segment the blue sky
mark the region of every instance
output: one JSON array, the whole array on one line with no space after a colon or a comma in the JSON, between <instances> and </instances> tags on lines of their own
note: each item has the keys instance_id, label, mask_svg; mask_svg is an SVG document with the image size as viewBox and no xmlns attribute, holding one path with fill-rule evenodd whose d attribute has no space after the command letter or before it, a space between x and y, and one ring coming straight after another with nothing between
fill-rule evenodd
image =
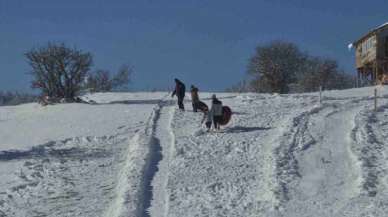
<instances>
[{"instance_id":1,"label":"blue sky","mask_svg":"<svg viewBox=\"0 0 388 217\"><path fill-rule=\"evenodd\" d=\"M215 1L189 0L171 0L167 1L145 0L70 0L63 1L51 0L0 0L0 90L14 90L29 91L30 78L28 73L30 69L23 54L31 48L47 44L47 42L63 42L94 54L94 69L106 69L115 71L123 64L133 65L135 69L132 88L136 90L150 90L156 88L168 88L173 86L173 78L178 77L188 85L195 84L203 90L222 90L244 78L248 60L253 53L256 45L279 39L291 41L299 45L301 49L313 55L333 58L338 60L341 67L350 73L354 73L354 53L347 50L347 44L358 38L372 28L388 21L386 10L388 3L384 0L376 0L369 4L360 0L345 1L331 0L320 1L302 0L267 0L237 1L219 0Z\"/></svg>"}]
</instances>

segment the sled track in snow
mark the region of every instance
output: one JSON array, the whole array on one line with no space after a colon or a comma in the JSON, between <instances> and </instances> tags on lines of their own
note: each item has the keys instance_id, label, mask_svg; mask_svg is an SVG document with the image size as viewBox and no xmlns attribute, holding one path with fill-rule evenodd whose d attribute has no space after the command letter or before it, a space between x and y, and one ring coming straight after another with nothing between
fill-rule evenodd
<instances>
[{"instance_id":1,"label":"sled track in snow","mask_svg":"<svg viewBox=\"0 0 388 217\"><path fill-rule=\"evenodd\" d=\"M149 210L150 206L151 208L151 203L154 196L154 187L152 186L152 182L155 176L155 175L158 171L158 166L163 157L162 154L162 148L160 144L160 140L156 137L152 137L151 139L150 146L150 154L149 159L146 166L143 178L143 196L142 201L143 199L142 205L143 207L141 208L142 212L140 216L143 217L149 217L151 216Z\"/></svg>"},{"instance_id":2,"label":"sled track in snow","mask_svg":"<svg viewBox=\"0 0 388 217\"><path fill-rule=\"evenodd\" d=\"M340 105L330 103L318 107L314 107L292 118L291 125L287 126L282 137L286 138L281 141L279 146L274 150L276 169L277 189L275 189L275 194L278 200L279 206L280 206L290 200L289 195L289 190L295 182L295 180L300 178L298 162L296 158L298 153L305 151L313 145L317 143L317 141L309 131L309 125L311 116L320 112L328 107L332 107L334 110L325 116L329 117L343 111Z\"/></svg>"},{"instance_id":3,"label":"sled track in snow","mask_svg":"<svg viewBox=\"0 0 388 217\"><path fill-rule=\"evenodd\" d=\"M361 188L361 193L364 193L368 196L372 197L376 196L378 191L379 179L385 172L381 165L384 165L385 160L384 151L384 143L379 140L379 136L375 134L373 123L377 123L376 114L368 110L363 110L356 116L355 121L356 125L352 132L352 138L355 143L354 151L358 156L361 163L361 175L362 179Z\"/></svg>"},{"instance_id":4,"label":"sled track in snow","mask_svg":"<svg viewBox=\"0 0 388 217\"><path fill-rule=\"evenodd\" d=\"M160 214L161 213L167 213L168 208L167 199L164 191L165 186L167 182L168 176L165 163L162 168L164 174L158 174L161 168L161 163L164 158L168 158L168 156L163 156L167 153L162 149L168 146L168 144L163 144L167 142L165 138L161 138L160 131L165 132L159 128L166 128L169 126L163 126L164 123L162 119L165 118L163 112L168 106L172 105L173 101L160 101L157 106L154 110L152 121L152 125L150 133L149 152L144 170L142 181L141 200L141 207L138 209L141 210L140 217L149 217L153 216L153 212ZM158 178L158 183L154 183L156 178Z\"/></svg>"},{"instance_id":5,"label":"sled track in snow","mask_svg":"<svg viewBox=\"0 0 388 217\"><path fill-rule=\"evenodd\" d=\"M139 209L138 217L150 217L149 210L151 204L153 188L151 183L158 169L157 166L160 160L162 159L160 142L155 136L155 132L158 120L160 119L160 115L163 104L160 100L158 104L154 109L153 113L151 117L151 121L150 126L146 130L150 136L150 140L148 145L149 147L149 152L146 161L146 163L143 170L142 185L139 195L140 199Z\"/></svg>"},{"instance_id":6,"label":"sled track in snow","mask_svg":"<svg viewBox=\"0 0 388 217\"><path fill-rule=\"evenodd\" d=\"M155 194L155 190L159 189L159 185L155 187L153 183L160 169L160 163L165 156L163 151L165 142L158 133L159 129L166 126L159 126L166 116L163 113L166 107L173 103L173 101L165 100L165 97L158 101L146 122L145 127L133 137L129 145L125 154L125 162L121 169L117 178L118 182L116 189L116 195L110 206L106 211L104 216L109 217L123 217L127 216L142 217L146 217L153 216L150 210L156 197L163 206L158 206L160 210L167 209L166 200Z\"/></svg>"},{"instance_id":7,"label":"sled track in snow","mask_svg":"<svg viewBox=\"0 0 388 217\"><path fill-rule=\"evenodd\" d=\"M158 164L158 171L154 175L152 182L152 195L153 195L150 206L148 210L151 216L159 216L168 217L169 207L169 196L167 187L169 179L169 169L170 159L174 147L175 139L174 133L172 132L171 125L174 114L175 108L170 106L174 103L171 101L167 102L164 102L163 108L161 109L160 114L158 121L155 126L154 137L159 141L161 158Z\"/></svg>"},{"instance_id":8,"label":"sled track in snow","mask_svg":"<svg viewBox=\"0 0 388 217\"><path fill-rule=\"evenodd\" d=\"M322 107L316 107L304 112L297 116L292 119L292 124L285 129L285 132L282 137L287 138L279 142L279 146L274 150L276 171L277 189L275 189L275 194L279 203L277 208L289 200L289 185L296 179L300 178L298 163L295 154L300 151L303 151L307 149L316 142L310 133L308 129L308 125L310 116L322 110Z\"/></svg>"}]
</instances>

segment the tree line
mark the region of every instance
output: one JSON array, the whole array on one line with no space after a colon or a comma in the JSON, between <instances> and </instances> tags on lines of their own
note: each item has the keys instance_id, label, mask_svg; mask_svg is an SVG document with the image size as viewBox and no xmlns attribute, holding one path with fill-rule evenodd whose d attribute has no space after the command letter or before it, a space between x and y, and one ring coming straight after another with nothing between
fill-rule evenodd
<instances>
[{"instance_id":1,"label":"tree line","mask_svg":"<svg viewBox=\"0 0 388 217\"><path fill-rule=\"evenodd\" d=\"M254 55L248 60L247 71L248 78L227 89L227 91L240 92L279 93L283 94L288 93L318 91L320 87L326 90L351 88L353 84L353 77L339 69L337 61L328 58L316 57L300 50L296 44L284 41L274 41L256 47ZM41 95L51 102L72 102L77 101L79 94L84 91L93 92L122 91L127 90L133 73L133 67L126 65L121 66L117 72L113 73L108 70L92 70L93 62L93 57L91 53L67 46L63 43L49 43L45 46L34 48L24 54L31 68L32 81L30 87L40 90ZM6 92L0 92L0 105L11 104L36 100L32 95Z\"/></svg>"},{"instance_id":2,"label":"tree line","mask_svg":"<svg viewBox=\"0 0 388 217\"><path fill-rule=\"evenodd\" d=\"M0 91L0 106L9 105L16 105L25 103L34 102L37 100L37 96L30 94L16 92L6 91Z\"/></svg>"},{"instance_id":3,"label":"tree line","mask_svg":"<svg viewBox=\"0 0 388 217\"><path fill-rule=\"evenodd\" d=\"M343 70L339 69L337 61L332 59L312 56L305 52L303 52L293 43L282 41L274 41L267 44L257 46L254 54L249 60L247 69L248 79L242 81L227 90L232 91L244 92L248 91L264 93L278 93L282 94L289 93L318 91L320 87L326 90L331 89L344 89L353 87L354 79L351 75L345 73Z\"/></svg>"}]
</instances>

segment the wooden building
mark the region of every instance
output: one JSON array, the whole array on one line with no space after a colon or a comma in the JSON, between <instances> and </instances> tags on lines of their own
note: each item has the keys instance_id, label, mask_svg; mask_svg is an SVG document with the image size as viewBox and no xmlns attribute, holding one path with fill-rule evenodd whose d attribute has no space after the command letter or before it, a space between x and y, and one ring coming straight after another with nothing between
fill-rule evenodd
<instances>
[{"instance_id":1,"label":"wooden building","mask_svg":"<svg viewBox=\"0 0 388 217\"><path fill-rule=\"evenodd\" d=\"M388 83L388 23L385 23L369 32L358 40L353 43L352 46L355 47L356 53L357 81L359 85L371 84Z\"/></svg>"}]
</instances>

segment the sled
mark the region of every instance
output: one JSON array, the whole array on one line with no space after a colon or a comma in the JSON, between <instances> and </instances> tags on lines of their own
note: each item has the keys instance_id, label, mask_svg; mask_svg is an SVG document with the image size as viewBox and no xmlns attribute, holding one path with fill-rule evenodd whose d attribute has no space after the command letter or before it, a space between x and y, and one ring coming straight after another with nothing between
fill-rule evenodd
<instances>
[{"instance_id":1,"label":"sled","mask_svg":"<svg viewBox=\"0 0 388 217\"><path fill-rule=\"evenodd\" d=\"M220 123L220 125L224 125L228 124L231 118L232 114L232 110L227 106L223 106L222 108L223 116L222 114L222 119Z\"/></svg>"}]
</instances>

